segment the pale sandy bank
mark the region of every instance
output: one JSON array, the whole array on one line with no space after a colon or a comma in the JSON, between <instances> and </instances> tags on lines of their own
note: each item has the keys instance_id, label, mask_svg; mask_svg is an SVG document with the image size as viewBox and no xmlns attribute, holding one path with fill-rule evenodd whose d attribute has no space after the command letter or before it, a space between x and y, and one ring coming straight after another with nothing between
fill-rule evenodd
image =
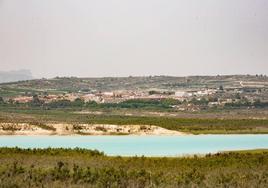
<instances>
[{"instance_id":1,"label":"pale sandy bank","mask_svg":"<svg viewBox=\"0 0 268 188\"><path fill-rule=\"evenodd\" d=\"M187 135L187 133L165 129L157 126L147 125L121 125L99 124L77 124L55 123L42 124L16 123L0 123L0 135L176 135L178 136Z\"/></svg>"}]
</instances>

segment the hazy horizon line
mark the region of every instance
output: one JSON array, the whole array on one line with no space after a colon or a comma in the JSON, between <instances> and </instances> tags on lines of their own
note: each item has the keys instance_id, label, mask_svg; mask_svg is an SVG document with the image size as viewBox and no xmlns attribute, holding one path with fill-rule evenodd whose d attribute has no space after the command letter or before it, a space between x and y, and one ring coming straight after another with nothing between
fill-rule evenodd
<instances>
[{"instance_id":1,"label":"hazy horizon line","mask_svg":"<svg viewBox=\"0 0 268 188\"><path fill-rule=\"evenodd\" d=\"M75 75L69 76L63 76L45 77L38 77L40 78L34 77L33 81L35 79L47 79L64 78L119 78L140 77L209 77L226 76L264 76L266 77L268 75L264 74L218 74L212 75L214 74L209 75L209 74L200 75L196 74L197 75L192 74L194 75L138 75L120 76L91 76L73 76Z\"/></svg>"},{"instance_id":2,"label":"hazy horizon line","mask_svg":"<svg viewBox=\"0 0 268 188\"><path fill-rule=\"evenodd\" d=\"M124 75L114 76L116 75L102 76L89 76L69 75L56 75L51 77L39 76L34 76L34 74L30 69L24 68L26 69L0 70L0 73L9 73L13 72L28 71L30 74L31 72L32 79L30 80L43 79L53 79L58 77L59 78L120 78L139 77L210 77L215 76L213 77L220 76L262 76L268 76L265 74L260 73L252 74L239 73L235 74L193 74L183 75L165 74L153 74L155 75L149 74L142 75L136 74Z\"/></svg>"}]
</instances>

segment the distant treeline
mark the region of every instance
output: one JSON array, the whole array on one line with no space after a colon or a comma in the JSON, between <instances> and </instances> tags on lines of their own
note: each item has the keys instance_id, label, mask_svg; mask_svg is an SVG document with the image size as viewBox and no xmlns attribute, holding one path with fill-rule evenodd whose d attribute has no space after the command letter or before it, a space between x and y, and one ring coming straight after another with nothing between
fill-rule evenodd
<instances>
[{"instance_id":1,"label":"distant treeline","mask_svg":"<svg viewBox=\"0 0 268 188\"><path fill-rule=\"evenodd\" d=\"M234 108L248 107L263 108L267 108L268 106L268 102L262 102L259 100L254 101L256 102L248 102L250 101L240 102L227 103L226 102L225 107Z\"/></svg>"},{"instance_id":2,"label":"distant treeline","mask_svg":"<svg viewBox=\"0 0 268 188\"><path fill-rule=\"evenodd\" d=\"M172 108L173 105L177 105L181 104L181 101L173 99L134 99L125 101L118 103L98 103L94 101L90 101L86 102L82 99L78 98L73 101L67 100L65 99L61 100L57 100L47 103L42 102L37 96L34 96L32 101L27 103L17 103L13 101L4 102L3 100L0 100L0 104L3 105L23 106L36 107L41 107L49 109L50 108L136 108L157 109L168 109Z\"/></svg>"}]
</instances>

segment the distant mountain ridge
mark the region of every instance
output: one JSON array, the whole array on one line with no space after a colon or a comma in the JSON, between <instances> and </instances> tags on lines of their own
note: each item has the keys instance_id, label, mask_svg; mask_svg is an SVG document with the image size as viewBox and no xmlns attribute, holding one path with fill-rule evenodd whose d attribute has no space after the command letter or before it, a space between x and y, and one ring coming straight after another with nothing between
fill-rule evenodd
<instances>
[{"instance_id":1,"label":"distant mountain ridge","mask_svg":"<svg viewBox=\"0 0 268 188\"><path fill-rule=\"evenodd\" d=\"M30 70L19 70L15 71L0 71L0 83L14 82L18 81L29 80L33 79L33 78L32 74Z\"/></svg>"},{"instance_id":2,"label":"distant mountain ridge","mask_svg":"<svg viewBox=\"0 0 268 188\"><path fill-rule=\"evenodd\" d=\"M28 81L8 83L0 84L0 90L2 86L13 88L28 88L31 90L35 89L36 90L74 92L104 91L127 90L132 90L136 91L141 90L186 90L188 89L193 90L197 90L207 88L217 89L221 86L225 88L236 88L247 87L268 88L268 77L264 75L226 75L220 76L195 76L181 77L163 76L125 77L113 77L93 78L63 77L57 77L49 79L35 79Z\"/></svg>"}]
</instances>

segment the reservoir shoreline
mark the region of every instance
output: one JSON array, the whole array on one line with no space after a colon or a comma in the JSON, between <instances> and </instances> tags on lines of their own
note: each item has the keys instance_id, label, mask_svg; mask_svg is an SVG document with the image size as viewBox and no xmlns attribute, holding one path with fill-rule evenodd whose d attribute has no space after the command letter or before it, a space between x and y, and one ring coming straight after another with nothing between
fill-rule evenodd
<instances>
[{"instance_id":1,"label":"reservoir shoreline","mask_svg":"<svg viewBox=\"0 0 268 188\"><path fill-rule=\"evenodd\" d=\"M138 135L130 136L111 136L107 135L99 136L27 136L6 136L0 136L0 147L36 148L42 149L43 148L73 148L94 149L103 152L109 156L134 156L163 157L174 157L192 155L201 155L229 151L260 149L268 149L268 135L200 135L170 136L136 136Z\"/></svg>"}]
</instances>

